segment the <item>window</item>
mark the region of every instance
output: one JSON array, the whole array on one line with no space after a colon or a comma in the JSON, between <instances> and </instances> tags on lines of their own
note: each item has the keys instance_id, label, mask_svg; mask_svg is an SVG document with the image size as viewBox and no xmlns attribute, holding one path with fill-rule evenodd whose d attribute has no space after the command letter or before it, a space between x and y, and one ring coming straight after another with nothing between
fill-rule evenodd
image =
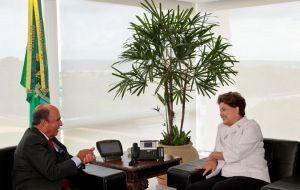
<instances>
[{"instance_id":1,"label":"window","mask_svg":"<svg viewBox=\"0 0 300 190\"><path fill-rule=\"evenodd\" d=\"M161 125L164 121L164 116L151 109L160 104L152 95L149 89L146 93L138 97L136 96L126 95L122 101L119 97L114 100L114 93L107 93L116 78L111 75L111 65L118 60L118 55L121 54L123 42L131 36L129 29L131 23L136 21L135 15L141 15L145 11L137 6L106 3L94 1L80 1L66 0L61 2L60 6L61 38L61 56L62 94L65 143L76 151L80 147L95 146L95 142L104 139L117 139L121 141L124 148L130 147L132 143L147 139L159 140L161 137L161 132L166 129Z\"/></svg>"},{"instance_id":2,"label":"window","mask_svg":"<svg viewBox=\"0 0 300 190\"><path fill-rule=\"evenodd\" d=\"M27 1L10 0L12 1L1 1L0 5L0 23L1 27L0 44L0 90L1 88L0 101L0 148L17 144L19 141L24 131L28 126L28 113L29 109L28 104L26 101L26 93L24 88L20 84L21 75L25 53L27 38Z\"/></svg>"},{"instance_id":3,"label":"window","mask_svg":"<svg viewBox=\"0 0 300 190\"><path fill-rule=\"evenodd\" d=\"M287 3L227 10L230 35L232 45L232 53L241 62L237 65L239 73L234 86L221 90L225 92L229 90L238 91L247 99L246 115L251 119L255 119L260 124L264 137L296 140L300 139L299 123L300 103L300 56L299 52L300 46L300 39L299 35L300 27L300 15L299 11L300 5L299 1L291 3ZM213 150L215 139L217 128L217 124L222 121L219 118L218 107L215 96L211 101L201 97L199 103L201 107L199 110L200 114L199 122L202 122L197 133L199 149Z\"/></svg>"}]
</instances>

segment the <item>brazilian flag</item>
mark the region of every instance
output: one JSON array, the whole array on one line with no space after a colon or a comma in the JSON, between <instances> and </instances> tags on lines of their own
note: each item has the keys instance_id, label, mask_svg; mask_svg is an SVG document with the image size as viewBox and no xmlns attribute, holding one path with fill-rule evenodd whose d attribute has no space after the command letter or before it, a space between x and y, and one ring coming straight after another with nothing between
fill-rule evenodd
<instances>
[{"instance_id":1,"label":"brazilian flag","mask_svg":"<svg viewBox=\"0 0 300 190\"><path fill-rule=\"evenodd\" d=\"M32 114L35 107L42 103L50 103L49 89L48 80L48 70L46 50L46 45L44 31L42 12L41 4L41 0L29 0L28 17L28 38L26 52L23 69L21 80L21 85L26 88L27 95L26 99L30 105L30 113L29 117L30 125L31 127L32 118Z\"/></svg>"}]
</instances>

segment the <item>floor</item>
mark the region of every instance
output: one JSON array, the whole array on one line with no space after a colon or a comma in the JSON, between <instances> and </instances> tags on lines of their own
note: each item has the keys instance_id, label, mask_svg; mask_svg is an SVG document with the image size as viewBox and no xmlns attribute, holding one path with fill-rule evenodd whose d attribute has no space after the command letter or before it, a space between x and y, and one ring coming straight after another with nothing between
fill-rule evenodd
<instances>
[{"instance_id":1,"label":"floor","mask_svg":"<svg viewBox=\"0 0 300 190\"><path fill-rule=\"evenodd\" d=\"M158 184L158 183L156 178L150 178L149 181L149 188L148 186L147 190L176 190L175 188L169 187L162 185Z\"/></svg>"}]
</instances>

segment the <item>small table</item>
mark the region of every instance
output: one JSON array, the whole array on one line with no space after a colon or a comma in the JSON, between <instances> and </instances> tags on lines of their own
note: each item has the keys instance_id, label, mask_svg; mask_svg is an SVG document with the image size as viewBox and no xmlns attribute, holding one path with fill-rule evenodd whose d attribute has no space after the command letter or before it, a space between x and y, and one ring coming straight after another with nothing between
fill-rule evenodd
<instances>
[{"instance_id":1,"label":"small table","mask_svg":"<svg viewBox=\"0 0 300 190\"><path fill-rule=\"evenodd\" d=\"M122 160L118 160L104 161L101 157L97 157L97 160L93 164L125 171L127 174L128 190L143 190L147 188L148 186L148 178L155 177L161 175L166 174L167 171L169 167L177 165L179 165L182 158L174 156L164 155L164 160L149 160L137 161L136 165L132 166L129 166L128 162L129 163L131 159L126 152L124 155L122 156Z\"/></svg>"}]
</instances>

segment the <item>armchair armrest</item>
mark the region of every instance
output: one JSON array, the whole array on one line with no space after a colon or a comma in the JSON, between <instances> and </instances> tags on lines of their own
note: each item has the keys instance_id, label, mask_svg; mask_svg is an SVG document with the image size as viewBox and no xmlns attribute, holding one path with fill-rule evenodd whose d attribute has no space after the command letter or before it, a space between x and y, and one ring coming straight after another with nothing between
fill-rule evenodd
<instances>
[{"instance_id":1,"label":"armchair armrest","mask_svg":"<svg viewBox=\"0 0 300 190\"><path fill-rule=\"evenodd\" d=\"M193 161L175 166L169 168L167 172L167 182L168 186L176 188L178 190L185 190L186 186L189 184L205 179L205 176L203 176L203 170L199 170L195 167L203 164L207 161L207 157L202 159Z\"/></svg>"},{"instance_id":2,"label":"armchair armrest","mask_svg":"<svg viewBox=\"0 0 300 190\"><path fill-rule=\"evenodd\" d=\"M122 190L127 190L127 177L125 172L120 170L108 168L96 165L90 164L88 164L83 171L84 175L84 177L83 181L88 182L86 183L85 184L85 189L102 190L117 190L115 189Z\"/></svg>"},{"instance_id":3,"label":"armchair armrest","mask_svg":"<svg viewBox=\"0 0 300 190\"><path fill-rule=\"evenodd\" d=\"M291 176L279 180L269 184L261 188L261 190L299 190L300 188L300 176Z\"/></svg>"}]
</instances>

